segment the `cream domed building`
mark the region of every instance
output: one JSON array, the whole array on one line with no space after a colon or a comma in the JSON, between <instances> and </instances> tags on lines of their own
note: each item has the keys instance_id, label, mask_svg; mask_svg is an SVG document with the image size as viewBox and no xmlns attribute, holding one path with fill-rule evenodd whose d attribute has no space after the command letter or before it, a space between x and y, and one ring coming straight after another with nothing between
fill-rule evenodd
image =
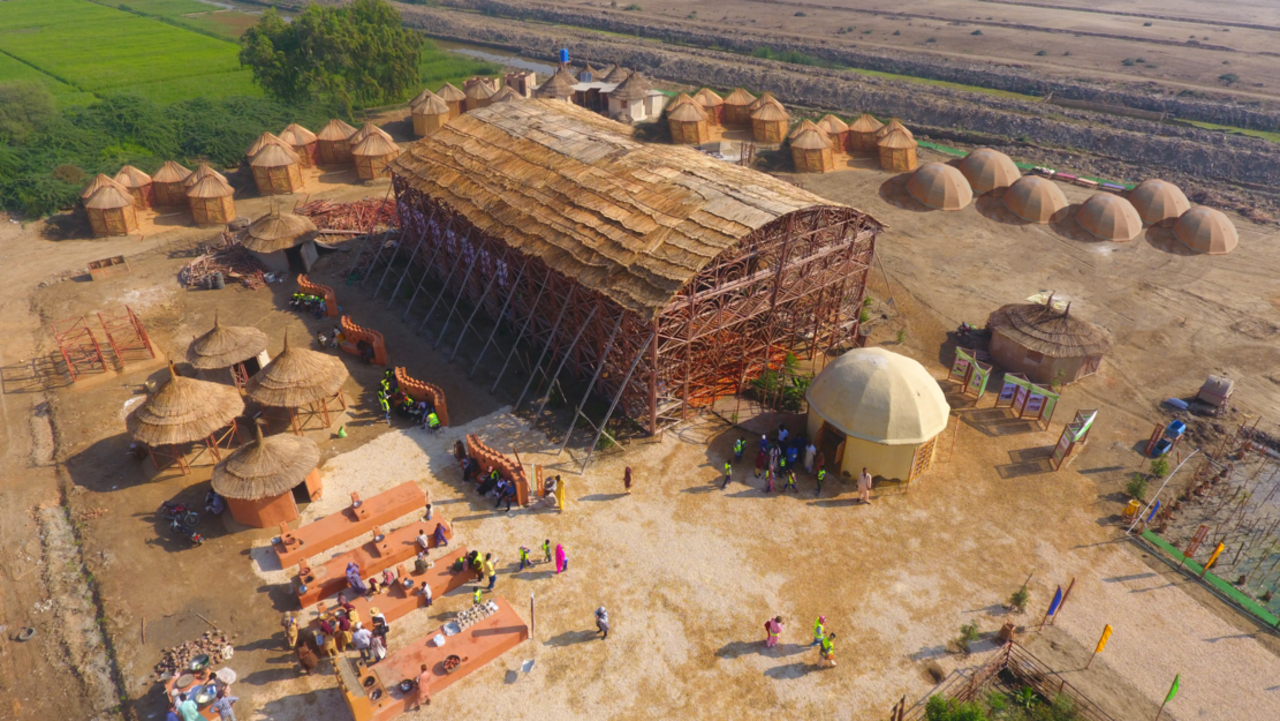
<instances>
[{"instance_id":1,"label":"cream domed building","mask_svg":"<svg viewBox=\"0 0 1280 721\"><path fill-rule=\"evenodd\" d=\"M825 455L827 469L856 477L865 466L873 476L911 481L926 471L932 466L937 436L947 427L950 408L937 380L916 360L879 348L862 348L848 351L817 375L806 394L809 403L808 434Z\"/></svg>"}]
</instances>

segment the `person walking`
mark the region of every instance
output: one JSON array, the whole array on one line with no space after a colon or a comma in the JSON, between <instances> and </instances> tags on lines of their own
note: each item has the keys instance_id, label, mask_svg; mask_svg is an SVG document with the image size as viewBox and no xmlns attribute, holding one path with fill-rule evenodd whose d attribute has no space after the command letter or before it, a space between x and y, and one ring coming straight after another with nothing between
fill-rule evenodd
<instances>
[{"instance_id":1,"label":"person walking","mask_svg":"<svg viewBox=\"0 0 1280 721\"><path fill-rule=\"evenodd\" d=\"M300 642L296 648L296 653L301 669L302 675L310 675L319 664L319 659L306 642Z\"/></svg>"},{"instance_id":2,"label":"person walking","mask_svg":"<svg viewBox=\"0 0 1280 721\"><path fill-rule=\"evenodd\" d=\"M388 397L384 392L379 392L378 397L379 406L384 415L384 419L388 425L391 425L391 409Z\"/></svg>"},{"instance_id":3,"label":"person walking","mask_svg":"<svg viewBox=\"0 0 1280 721\"><path fill-rule=\"evenodd\" d=\"M804 466L807 473L812 474L814 473L814 464L816 452L816 446L810 441L805 448L804 459Z\"/></svg>"},{"instance_id":4,"label":"person walking","mask_svg":"<svg viewBox=\"0 0 1280 721\"><path fill-rule=\"evenodd\" d=\"M775 491L774 484L774 473L772 469L766 469L765 473L766 487L766 493L772 493Z\"/></svg>"},{"instance_id":5,"label":"person walking","mask_svg":"<svg viewBox=\"0 0 1280 721\"><path fill-rule=\"evenodd\" d=\"M814 463L815 473L825 469L825 456L822 450L818 450L816 454Z\"/></svg>"},{"instance_id":6,"label":"person walking","mask_svg":"<svg viewBox=\"0 0 1280 721\"><path fill-rule=\"evenodd\" d=\"M529 558L530 549L521 545L519 548L519 558L520 564L518 572L522 572L527 566L533 566Z\"/></svg>"},{"instance_id":7,"label":"person walking","mask_svg":"<svg viewBox=\"0 0 1280 721\"><path fill-rule=\"evenodd\" d=\"M551 545L549 539L545 539L541 547L544 552L545 562L552 562L552 554Z\"/></svg>"},{"instance_id":8,"label":"person walking","mask_svg":"<svg viewBox=\"0 0 1280 721\"><path fill-rule=\"evenodd\" d=\"M765 449L760 449L756 455L755 464L755 476L757 479L761 477L761 474L768 464L768 456Z\"/></svg>"},{"instance_id":9,"label":"person walking","mask_svg":"<svg viewBox=\"0 0 1280 721\"><path fill-rule=\"evenodd\" d=\"M746 446L745 439L740 437L735 442L733 447L734 459L735 463L741 461Z\"/></svg>"},{"instance_id":10,"label":"person walking","mask_svg":"<svg viewBox=\"0 0 1280 721\"><path fill-rule=\"evenodd\" d=\"M496 569L495 565L496 561L493 557L492 553L486 553L483 564L484 572L489 578L488 591L493 591L496 581Z\"/></svg>"},{"instance_id":11,"label":"person walking","mask_svg":"<svg viewBox=\"0 0 1280 721\"><path fill-rule=\"evenodd\" d=\"M557 544L555 552L556 570L556 574L558 575L567 569L567 556L561 544Z\"/></svg>"},{"instance_id":12,"label":"person walking","mask_svg":"<svg viewBox=\"0 0 1280 721\"><path fill-rule=\"evenodd\" d=\"M629 465L624 470L624 489L627 495L631 493L632 479L632 471Z\"/></svg>"},{"instance_id":13,"label":"person walking","mask_svg":"<svg viewBox=\"0 0 1280 721\"><path fill-rule=\"evenodd\" d=\"M420 709L424 705L429 705L431 702L431 697L429 685L431 674L426 664L420 664L421 671L416 681L417 690L415 711Z\"/></svg>"},{"instance_id":14,"label":"person walking","mask_svg":"<svg viewBox=\"0 0 1280 721\"><path fill-rule=\"evenodd\" d=\"M370 652L371 648L372 632L364 628L362 624L356 624L356 628L352 636L352 640L355 647L360 653L362 659L367 662L371 660L372 656Z\"/></svg>"},{"instance_id":15,"label":"person walking","mask_svg":"<svg viewBox=\"0 0 1280 721\"><path fill-rule=\"evenodd\" d=\"M825 637L825 625L826 621L825 616L819 615L815 622L813 631L814 637L813 641L810 646L820 645Z\"/></svg>"},{"instance_id":16,"label":"person walking","mask_svg":"<svg viewBox=\"0 0 1280 721\"><path fill-rule=\"evenodd\" d=\"M216 712L222 721L236 721L236 717L232 705L239 700L238 697L227 695L227 691L224 687L219 693L217 698L210 707L210 710Z\"/></svg>"},{"instance_id":17,"label":"person walking","mask_svg":"<svg viewBox=\"0 0 1280 721\"><path fill-rule=\"evenodd\" d=\"M765 628L767 635L765 642L766 648L773 648L777 646L778 640L783 628L783 620L781 616L777 616L765 622Z\"/></svg>"},{"instance_id":18,"label":"person walking","mask_svg":"<svg viewBox=\"0 0 1280 721\"><path fill-rule=\"evenodd\" d=\"M817 485L817 489L815 495L820 495L822 491L822 486L825 479L826 472L825 469L818 469L816 476Z\"/></svg>"},{"instance_id":19,"label":"person walking","mask_svg":"<svg viewBox=\"0 0 1280 721\"><path fill-rule=\"evenodd\" d=\"M836 663L834 651L834 642L836 635L833 631L822 640L819 650L820 658L820 662L825 662L828 667L835 667Z\"/></svg>"},{"instance_id":20,"label":"person walking","mask_svg":"<svg viewBox=\"0 0 1280 721\"><path fill-rule=\"evenodd\" d=\"M732 478L732 465L730 460L726 459L724 466L724 470L725 476L721 486L722 490L726 489L728 484Z\"/></svg>"},{"instance_id":21,"label":"person walking","mask_svg":"<svg viewBox=\"0 0 1280 721\"><path fill-rule=\"evenodd\" d=\"M787 470L786 477L786 482L781 492L785 492L788 490L797 490L795 472L793 468Z\"/></svg>"},{"instance_id":22,"label":"person walking","mask_svg":"<svg viewBox=\"0 0 1280 721\"><path fill-rule=\"evenodd\" d=\"M595 610L595 617L598 633L602 633L601 640L606 640L610 629L607 610L602 606Z\"/></svg>"},{"instance_id":23,"label":"person walking","mask_svg":"<svg viewBox=\"0 0 1280 721\"><path fill-rule=\"evenodd\" d=\"M292 649L296 647L298 641L299 631L297 620L293 613L286 612L282 619L282 625L285 630L287 648Z\"/></svg>"},{"instance_id":24,"label":"person walking","mask_svg":"<svg viewBox=\"0 0 1280 721\"><path fill-rule=\"evenodd\" d=\"M477 605L481 603L483 590L479 585L473 590L473 605Z\"/></svg>"},{"instance_id":25,"label":"person walking","mask_svg":"<svg viewBox=\"0 0 1280 721\"><path fill-rule=\"evenodd\" d=\"M870 493L872 486L873 480L871 475L868 471L866 467L864 467L859 477L859 488L860 494L859 498L861 503L868 504L871 502Z\"/></svg>"}]
</instances>

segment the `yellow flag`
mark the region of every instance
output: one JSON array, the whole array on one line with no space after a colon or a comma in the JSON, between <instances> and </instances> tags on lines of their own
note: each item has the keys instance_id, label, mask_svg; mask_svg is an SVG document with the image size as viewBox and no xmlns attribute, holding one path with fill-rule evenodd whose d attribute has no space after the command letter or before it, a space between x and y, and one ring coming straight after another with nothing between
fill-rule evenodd
<instances>
[{"instance_id":1,"label":"yellow flag","mask_svg":"<svg viewBox=\"0 0 1280 721\"><path fill-rule=\"evenodd\" d=\"M1109 624L1105 625L1105 626L1100 639L1095 650L1095 654L1103 652L1111 634L1113 629Z\"/></svg>"},{"instance_id":2,"label":"yellow flag","mask_svg":"<svg viewBox=\"0 0 1280 721\"><path fill-rule=\"evenodd\" d=\"M1215 549L1208 561L1204 566L1204 570L1208 570L1214 563L1225 548L1224 544L1220 542Z\"/></svg>"}]
</instances>

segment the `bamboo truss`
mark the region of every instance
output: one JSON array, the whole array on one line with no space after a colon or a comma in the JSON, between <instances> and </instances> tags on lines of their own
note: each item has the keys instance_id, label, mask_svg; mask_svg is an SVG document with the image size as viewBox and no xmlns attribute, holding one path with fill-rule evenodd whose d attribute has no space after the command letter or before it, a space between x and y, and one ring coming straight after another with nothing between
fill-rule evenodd
<instances>
[{"instance_id":1,"label":"bamboo truss","mask_svg":"<svg viewBox=\"0 0 1280 721\"><path fill-rule=\"evenodd\" d=\"M388 263L380 287L398 254L404 268L391 286L399 289L406 281L415 287L404 317L429 279L443 288L420 321L420 330L433 320L444 325L435 343L449 340L455 354L470 332L479 351L473 370L492 346L501 320L518 334L493 387L507 371L518 347L532 348L536 360L517 406L528 397L541 407L564 371L586 384L586 395L576 404L579 415L590 393L601 395L653 434L723 397L739 393L747 382L780 365L789 353L805 359L855 336L879 224L858 210L836 206L816 206L788 213L760 227L700 270L654 317L646 317L575 281L537 257L524 255L498 238L474 227L466 217L396 176L393 181L401 223L400 242L387 259L380 248L365 275L379 262ZM496 324L486 338L471 325L480 310ZM461 326L460 300L474 307ZM587 418L599 439L609 416L598 425Z\"/></svg>"}]
</instances>

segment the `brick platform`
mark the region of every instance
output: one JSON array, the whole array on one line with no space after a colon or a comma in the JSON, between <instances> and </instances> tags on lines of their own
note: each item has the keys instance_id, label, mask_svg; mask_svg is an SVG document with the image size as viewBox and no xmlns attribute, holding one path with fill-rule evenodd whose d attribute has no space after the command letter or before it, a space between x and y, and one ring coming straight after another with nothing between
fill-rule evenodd
<instances>
[{"instance_id":1,"label":"brick platform","mask_svg":"<svg viewBox=\"0 0 1280 721\"><path fill-rule=\"evenodd\" d=\"M412 570L412 564L407 562L398 566L398 579L409 578L413 580L416 587L420 587L424 579L428 582L435 600L477 578L476 572L468 568L454 575L449 569L455 561L466 554L466 548L460 548L442 557L435 559L435 566L424 573L417 573ZM402 586L397 585L384 594L378 594L369 599L362 597L352 602L366 627L371 628L370 608L377 607L390 623L425 605L425 599L418 593L408 594ZM337 607L327 607L324 601L315 608L318 614ZM310 627L313 632L319 632L319 617L311 622Z\"/></svg>"},{"instance_id":2,"label":"brick platform","mask_svg":"<svg viewBox=\"0 0 1280 721\"><path fill-rule=\"evenodd\" d=\"M428 522L417 521L387 534L381 543L371 541L310 568L303 563L300 568L300 572L292 581L293 592L301 607L305 608L348 587L345 572L348 563L355 562L359 567L362 578L366 580L374 575L416 556L417 549L416 538L422 531L432 538L432 548L435 544L433 534L437 523L443 523L446 529L446 538L452 538L452 529L447 520L439 519ZM305 593L299 592L304 583L306 587ZM375 534L380 530L375 528L370 534Z\"/></svg>"},{"instance_id":3,"label":"brick platform","mask_svg":"<svg viewBox=\"0 0 1280 721\"><path fill-rule=\"evenodd\" d=\"M399 518L425 509L425 495L415 482L406 482L362 502L359 508L348 507L290 532L285 526L281 528L281 543L272 544L282 566L287 568L365 534L375 527L387 525ZM360 499L353 493L353 502Z\"/></svg>"}]
</instances>

